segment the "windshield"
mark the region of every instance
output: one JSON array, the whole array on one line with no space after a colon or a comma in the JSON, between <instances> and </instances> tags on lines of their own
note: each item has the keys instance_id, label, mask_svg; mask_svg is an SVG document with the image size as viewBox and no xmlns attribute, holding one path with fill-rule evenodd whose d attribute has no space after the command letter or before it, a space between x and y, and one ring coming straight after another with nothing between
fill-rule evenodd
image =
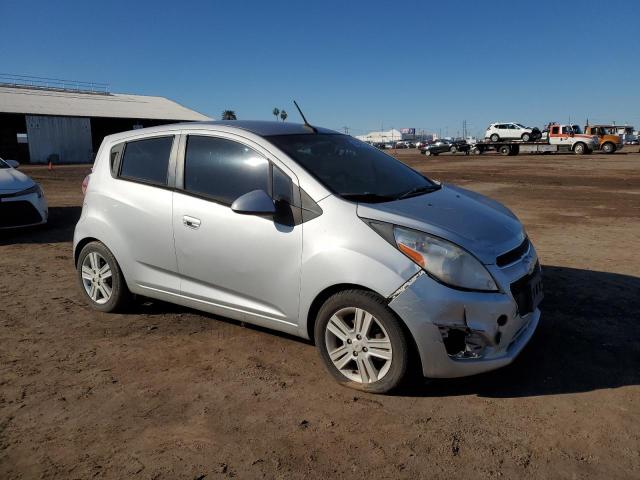
<instances>
[{"instance_id":1,"label":"windshield","mask_svg":"<svg viewBox=\"0 0 640 480\"><path fill-rule=\"evenodd\" d=\"M577 134L581 134L583 133L580 127L581 126L576 125L572 125L573 131L573 132Z\"/></svg>"},{"instance_id":2,"label":"windshield","mask_svg":"<svg viewBox=\"0 0 640 480\"><path fill-rule=\"evenodd\" d=\"M515 125L523 129L529 128L521 124L516 123Z\"/></svg>"},{"instance_id":3,"label":"windshield","mask_svg":"<svg viewBox=\"0 0 640 480\"><path fill-rule=\"evenodd\" d=\"M11 168L1 157L0 160L0 169L2 169Z\"/></svg>"},{"instance_id":4,"label":"windshield","mask_svg":"<svg viewBox=\"0 0 640 480\"><path fill-rule=\"evenodd\" d=\"M317 179L331 191L347 199L369 203L394 200L424 193L439 188L437 184L424 177L401 162L377 149L350 136L339 134L298 134L270 136L266 138L282 150Z\"/></svg>"}]
</instances>

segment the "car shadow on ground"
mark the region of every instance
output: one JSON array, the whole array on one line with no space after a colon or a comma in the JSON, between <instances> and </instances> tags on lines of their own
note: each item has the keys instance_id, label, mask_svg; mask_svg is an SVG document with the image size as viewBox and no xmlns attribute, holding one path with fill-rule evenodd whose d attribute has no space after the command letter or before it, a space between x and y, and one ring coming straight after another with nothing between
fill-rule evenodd
<instances>
[{"instance_id":1,"label":"car shadow on ground","mask_svg":"<svg viewBox=\"0 0 640 480\"><path fill-rule=\"evenodd\" d=\"M0 231L0 245L23 244L40 244L70 242L73 240L73 234L75 226L80 216L82 208L79 206L68 206L64 207L49 207L49 218L47 224L34 227L20 228Z\"/></svg>"},{"instance_id":2,"label":"car shadow on ground","mask_svg":"<svg viewBox=\"0 0 640 480\"><path fill-rule=\"evenodd\" d=\"M417 380L395 392L396 396L435 397L470 395L497 398L508 398L582 392L640 384L640 323L638 319L640 308L640 277L547 265L543 266L545 295L542 307L542 317L537 331L529 344L513 364L490 373L463 378L426 381ZM151 316L189 311L216 321L240 324L236 321L154 300L147 302L138 302L131 313L144 314ZM311 343L297 337L245 323L245 327L262 332L266 335L277 335L285 341Z\"/></svg>"},{"instance_id":3,"label":"car shadow on ground","mask_svg":"<svg viewBox=\"0 0 640 480\"><path fill-rule=\"evenodd\" d=\"M554 266L543 266L545 298L541 307L542 317L537 331L529 344L513 364L490 373L459 379L434 380L425 385L411 385L399 391L397 395L418 396L449 396L474 394L487 397L506 398L582 392L640 384L640 277Z\"/></svg>"}]
</instances>

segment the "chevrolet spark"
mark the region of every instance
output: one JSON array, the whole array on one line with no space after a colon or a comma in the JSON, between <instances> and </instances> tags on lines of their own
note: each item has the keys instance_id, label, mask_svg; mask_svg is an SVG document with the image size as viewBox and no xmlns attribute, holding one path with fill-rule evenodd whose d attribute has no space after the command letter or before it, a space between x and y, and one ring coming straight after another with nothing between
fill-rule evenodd
<instances>
[{"instance_id":1,"label":"chevrolet spark","mask_svg":"<svg viewBox=\"0 0 640 480\"><path fill-rule=\"evenodd\" d=\"M232 121L166 125L108 136L101 145L87 187L81 216L74 233L74 257L81 290L94 309L107 312L121 309L133 294L168 301L313 340L328 371L342 384L372 392L387 392L400 384L414 361L425 378L466 377L510 364L531 338L539 321L542 292L541 273L537 255L519 220L504 206L479 194L429 179L381 151L350 136L307 125L251 121Z\"/></svg>"}]
</instances>

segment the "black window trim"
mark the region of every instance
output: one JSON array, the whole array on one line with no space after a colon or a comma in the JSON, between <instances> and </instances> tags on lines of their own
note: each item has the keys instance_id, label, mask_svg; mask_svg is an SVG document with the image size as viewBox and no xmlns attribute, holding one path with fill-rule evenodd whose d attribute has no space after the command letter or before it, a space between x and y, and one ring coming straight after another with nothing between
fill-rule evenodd
<instances>
[{"instance_id":1,"label":"black window trim","mask_svg":"<svg viewBox=\"0 0 640 480\"><path fill-rule=\"evenodd\" d=\"M129 139L112 146L109 153L109 158L111 175L115 179L154 187L169 190L174 190L175 186L175 174L178 151L178 141L179 134L174 133L168 134L149 136ZM149 140L159 138L173 138L167 166L167 177L166 184L121 175L122 164L122 160L126 151L127 144L138 141ZM112 159L114 152L117 156Z\"/></svg>"}]
</instances>

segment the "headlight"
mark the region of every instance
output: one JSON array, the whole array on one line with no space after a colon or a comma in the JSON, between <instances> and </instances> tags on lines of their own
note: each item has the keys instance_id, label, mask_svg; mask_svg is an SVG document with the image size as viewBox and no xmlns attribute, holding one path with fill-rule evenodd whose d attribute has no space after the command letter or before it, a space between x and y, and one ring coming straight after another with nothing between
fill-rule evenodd
<instances>
[{"instance_id":1,"label":"headlight","mask_svg":"<svg viewBox=\"0 0 640 480\"><path fill-rule=\"evenodd\" d=\"M33 186L26 189L17 193L16 195L25 195L35 193L39 196L37 197L40 198L43 196L43 192L39 184L37 183L33 185Z\"/></svg>"},{"instance_id":2,"label":"headlight","mask_svg":"<svg viewBox=\"0 0 640 480\"><path fill-rule=\"evenodd\" d=\"M454 244L439 238L421 232L400 227L394 227L394 237L398 249L427 272L441 282L450 286L464 289L482 291L498 291L497 285L488 271L476 258L466 251Z\"/></svg>"}]
</instances>

